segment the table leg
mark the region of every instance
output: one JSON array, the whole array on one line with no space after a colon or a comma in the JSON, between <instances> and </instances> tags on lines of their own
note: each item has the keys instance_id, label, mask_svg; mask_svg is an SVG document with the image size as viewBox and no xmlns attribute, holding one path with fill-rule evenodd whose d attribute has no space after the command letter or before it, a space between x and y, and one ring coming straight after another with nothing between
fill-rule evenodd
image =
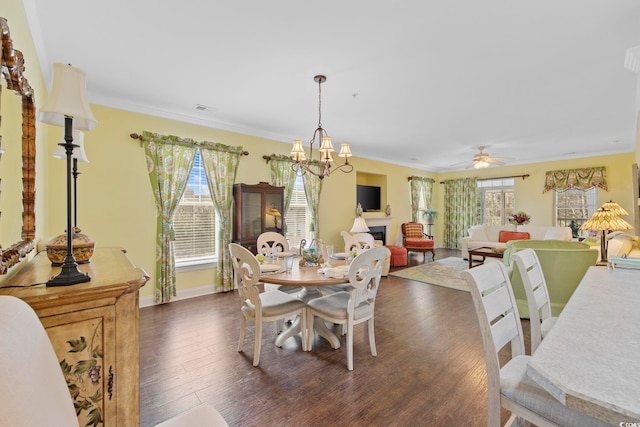
<instances>
[{"instance_id":1,"label":"table leg","mask_svg":"<svg viewBox=\"0 0 640 427\"><path fill-rule=\"evenodd\" d=\"M336 349L340 348L340 340L326 325L322 319L316 317L314 320L314 330L322 337L328 341L333 349ZM282 347L285 341L289 338L301 332L301 319L298 315L291 327L284 331L277 337L275 342L277 347ZM301 291L296 296L303 301L307 302L312 299L323 296L317 287L303 287ZM303 339L303 351L310 351L306 348L306 344Z\"/></svg>"}]
</instances>

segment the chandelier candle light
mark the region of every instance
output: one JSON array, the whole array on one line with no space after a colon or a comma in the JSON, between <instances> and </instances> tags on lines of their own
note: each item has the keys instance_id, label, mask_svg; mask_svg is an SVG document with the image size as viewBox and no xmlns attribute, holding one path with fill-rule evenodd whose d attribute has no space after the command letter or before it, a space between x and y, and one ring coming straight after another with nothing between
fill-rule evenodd
<instances>
[{"instance_id":1,"label":"chandelier candle light","mask_svg":"<svg viewBox=\"0 0 640 427\"><path fill-rule=\"evenodd\" d=\"M313 135L310 141L309 158L306 158L303 146L301 140L295 140L292 147L291 153L296 163L294 167L296 171L301 170L302 173L308 172L322 179L337 170L341 170L345 173L349 173L353 171L353 166L349 164L348 158L352 155L349 144L345 143L341 144L341 149L338 156L344 158L344 163L332 170L332 164L333 160L332 153L334 150L331 137L327 135L326 130L322 128L321 117L321 84L326 81L325 75L316 75L313 80L318 83L318 97L319 101L318 112L318 126ZM319 146L319 162L320 168L314 168L313 147L316 142Z\"/></svg>"},{"instance_id":2,"label":"chandelier candle light","mask_svg":"<svg viewBox=\"0 0 640 427\"><path fill-rule=\"evenodd\" d=\"M72 245L72 160L74 149L79 146L73 143L73 129L90 131L97 125L97 121L93 115L86 98L86 77L84 72L74 67L60 63L55 63L53 70L53 81L49 97L40 110L38 116L40 122L64 127L64 146L66 158L67 222L66 231L67 235L66 246L66 255L59 274L53 277L47 282L47 286L66 286L90 281L91 277L87 274L78 270L78 264L73 254Z\"/></svg>"}]
</instances>

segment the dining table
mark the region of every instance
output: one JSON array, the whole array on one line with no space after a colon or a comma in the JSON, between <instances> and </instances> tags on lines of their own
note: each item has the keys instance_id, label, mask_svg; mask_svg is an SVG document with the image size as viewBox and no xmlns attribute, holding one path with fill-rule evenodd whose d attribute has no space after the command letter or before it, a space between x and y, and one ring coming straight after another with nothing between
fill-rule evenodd
<instances>
[{"instance_id":1,"label":"dining table","mask_svg":"<svg viewBox=\"0 0 640 427\"><path fill-rule=\"evenodd\" d=\"M553 326L531 358L527 368L527 375L535 381L565 406L614 425L640 424L640 270L629 268L608 268L600 266L594 266L589 268Z\"/></svg>"},{"instance_id":2,"label":"dining table","mask_svg":"<svg viewBox=\"0 0 640 427\"><path fill-rule=\"evenodd\" d=\"M333 277L324 274L320 265L310 266L304 266L304 262L300 256L296 256L291 271L287 272L285 266L285 257L276 257L271 259L270 263L281 265L280 269L270 272L261 272L260 281L266 283L296 287L302 287L300 291L295 296L305 302L324 295L321 290L322 287L348 283L347 276ZM317 333L328 341L333 349L340 349L340 340L327 326L321 318L315 318L314 323L314 328ZM301 320L298 316L289 328L279 334L276 340L276 346L281 347L288 338L301 332ZM342 268L346 272L346 261L339 259L329 259L329 266L338 270Z\"/></svg>"}]
</instances>

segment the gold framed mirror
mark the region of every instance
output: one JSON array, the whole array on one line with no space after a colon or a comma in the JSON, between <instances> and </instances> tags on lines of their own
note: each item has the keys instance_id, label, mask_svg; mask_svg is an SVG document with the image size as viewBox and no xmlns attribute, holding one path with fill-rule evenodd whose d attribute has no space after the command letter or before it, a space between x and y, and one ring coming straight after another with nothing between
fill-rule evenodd
<instances>
[{"instance_id":1,"label":"gold framed mirror","mask_svg":"<svg viewBox=\"0 0 640 427\"><path fill-rule=\"evenodd\" d=\"M19 240L15 242L0 241L0 274L6 274L10 268L18 263L34 248L35 242L35 161L36 155L35 132L35 101L33 91L23 74L24 68L24 59L22 53L14 48L6 18L0 17L0 25L2 49L1 64L1 72L7 88L20 98L22 116L21 131L21 142L22 172L16 183L22 182L22 223ZM4 148L18 151L16 147L10 146ZM4 171L9 169L0 167L0 174ZM6 203L15 203L10 200ZM8 123L2 123L5 127Z\"/></svg>"}]
</instances>

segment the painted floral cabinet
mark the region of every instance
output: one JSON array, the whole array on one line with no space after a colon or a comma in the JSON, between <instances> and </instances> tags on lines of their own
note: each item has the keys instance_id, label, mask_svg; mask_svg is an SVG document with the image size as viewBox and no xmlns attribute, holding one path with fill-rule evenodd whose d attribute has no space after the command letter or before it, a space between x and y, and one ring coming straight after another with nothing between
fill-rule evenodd
<instances>
[{"instance_id":1,"label":"painted floral cabinet","mask_svg":"<svg viewBox=\"0 0 640 427\"><path fill-rule=\"evenodd\" d=\"M0 294L10 294L24 300L33 307L45 327L57 355L78 415L80 426L139 426L139 420L139 307L139 290L150 278L143 270L132 265L121 248L97 248L90 263L81 265L79 269L88 273L92 277L90 282L69 286L47 288L42 284L58 273L60 267L52 267L45 253L39 254L0 288Z\"/></svg>"}]
</instances>

